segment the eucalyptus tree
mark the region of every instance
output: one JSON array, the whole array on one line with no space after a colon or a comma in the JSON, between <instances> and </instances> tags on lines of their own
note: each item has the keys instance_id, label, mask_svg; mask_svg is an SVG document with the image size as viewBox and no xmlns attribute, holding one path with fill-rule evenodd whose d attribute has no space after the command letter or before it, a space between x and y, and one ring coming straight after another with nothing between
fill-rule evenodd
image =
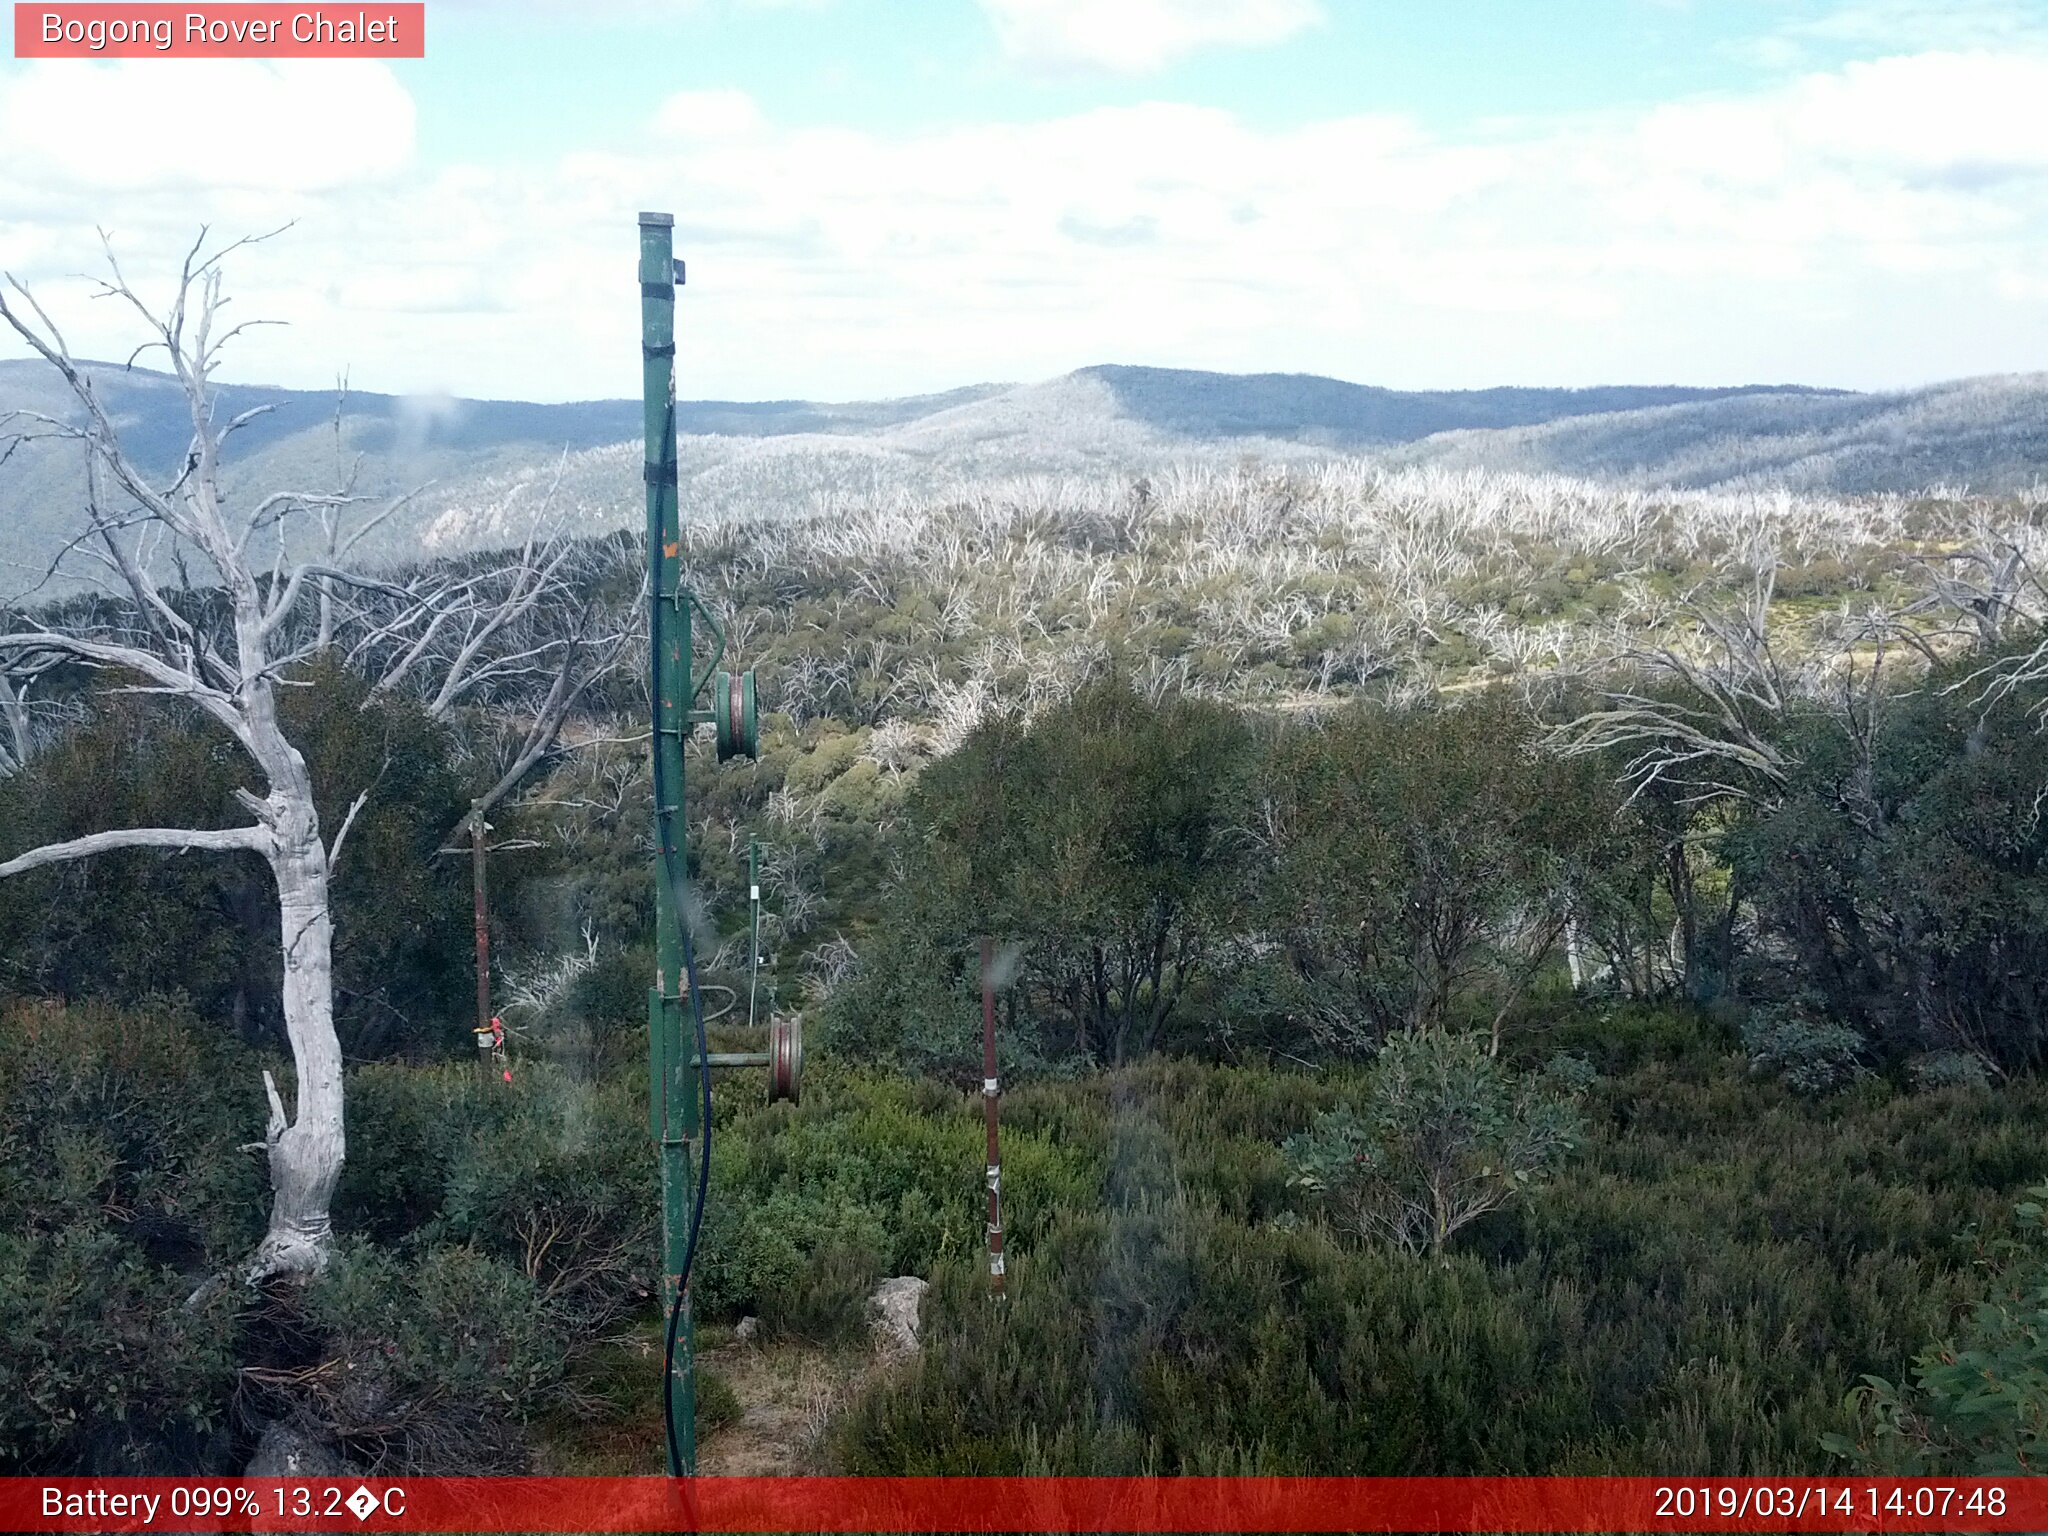
<instances>
[{"instance_id":1,"label":"eucalyptus tree","mask_svg":"<svg viewBox=\"0 0 2048 1536\"><path fill-rule=\"evenodd\" d=\"M129 449L97 383L101 367L79 361L38 299L10 274L0 290L0 319L63 380L68 414L16 411L0 417L0 453L38 438L75 444L87 467L77 529L60 562L107 594L61 624L24 619L0 628L0 670L63 662L108 675L118 689L193 710L235 743L255 782L234 792L247 819L231 826L116 827L20 851L0 861L0 878L121 848L256 855L267 868L276 891L283 1019L295 1070L290 1109L270 1072L262 1074L269 1115L263 1136L273 1194L268 1231L244 1271L251 1278L318 1271L333 1247L330 1206L346 1154L342 1061L334 1020L332 880L353 825L376 787L364 783L335 827L323 826L306 758L280 718L279 697L295 669L353 637L350 658L373 666L378 690L411 689L441 716L480 690L538 670L557 675L514 763L523 773L555 739L585 646L582 625L546 640L523 631L539 614L571 611L567 546L541 539L461 573L422 570L382 576L316 557L351 547L346 520L388 516L351 490L281 487L243 497L224 475L234 437L273 408L261 405L223 419L215 380L224 347L247 326L225 323L222 260L249 240L209 249L204 230L182 263L165 307L154 307L130 285L109 249L100 294L133 313L146 339L129 360L160 353L189 421L189 445L170 470L156 474ZM504 642L516 632L523 643L509 656Z\"/></svg>"}]
</instances>

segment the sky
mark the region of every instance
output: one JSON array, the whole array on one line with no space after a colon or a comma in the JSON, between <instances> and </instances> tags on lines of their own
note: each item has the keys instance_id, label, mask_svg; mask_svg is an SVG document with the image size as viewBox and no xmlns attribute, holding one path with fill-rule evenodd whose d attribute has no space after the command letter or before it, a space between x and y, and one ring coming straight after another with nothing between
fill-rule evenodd
<instances>
[{"instance_id":1,"label":"sky","mask_svg":"<svg viewBox=\"0 0 2048 1536\"><path fill-rule=\"evenodd\" d=\"M637 394L637 210L673 211L690 278L679 309L679 389L694 399L870 399L1056 375L1094 362L1320 374L1397 388L1753 382L1887 389L2048 363L2048 0L427 0L427 57L416 61L0 60L0 267L35 291L80 354L125 358L138 339L114 305L90 297L104 230L134 285L153 295L204 225L224 240L291 227L228 261L234 316L286 322L238 336L222 372L245 382L498 398L568 400Z\"/></svg>"}]
</instances>

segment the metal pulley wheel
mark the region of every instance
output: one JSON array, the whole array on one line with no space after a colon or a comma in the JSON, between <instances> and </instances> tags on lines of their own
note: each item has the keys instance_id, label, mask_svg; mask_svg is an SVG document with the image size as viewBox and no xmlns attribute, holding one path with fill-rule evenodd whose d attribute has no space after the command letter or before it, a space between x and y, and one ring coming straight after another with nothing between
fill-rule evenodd
<instances>
[{"instance_id":1,"label":"metal pulley wheel","mask_svg":"<svg viewBox=\"0 0 2048 1536\"><path fill-rule=\"evenodd\" d=\"M715 723L717 760L723 762L740 755L752 760L758 757L758 721L754 672L750 669L743 672L715 671L711 687L711 706Z\"/></svg>"},{"instance_id":2,"label":"metal pulley wheel","mask_svg":"<svg viewBox=\"0 0 2048 1536\"><path fill-rule=\"evenodd\" d=\"M786 1100L794 1105L799 1102L802 1061L802 1042L800 1019L792 1018L771 1020L769 1027L769 1101Z\"/></svg>"}]
</instances>

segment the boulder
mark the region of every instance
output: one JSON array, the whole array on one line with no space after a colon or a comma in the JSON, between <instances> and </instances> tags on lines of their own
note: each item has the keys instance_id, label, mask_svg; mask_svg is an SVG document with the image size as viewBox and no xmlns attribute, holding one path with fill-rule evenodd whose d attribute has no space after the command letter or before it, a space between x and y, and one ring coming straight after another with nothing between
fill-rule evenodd
<instances>
[{"instance_id":1,"label":"boulder","mask_svg":"<svg viewBox=\"0 0 2048 1536\"><path fill-rule=\"evenodd\" d=\"M330 1445L288 1420L276 1420L267 1424L244 1475L251 1477L282 1477L295 1478L339 1476L349 1469Z\"/></svg>"},{"instance_id":2,"label":"boulder","mask_svg":"<svg viewBox=\"0 0 2048 1536\"><path fill-rule=\"evenodd\" d=\"M879 1348L886 1354L914 1353L919 1347L919 1313L922 1300L929 1283L912 1275L883 1279L871 1296L869 1306L872 1324Z\"/></svg>"}]
</instances>

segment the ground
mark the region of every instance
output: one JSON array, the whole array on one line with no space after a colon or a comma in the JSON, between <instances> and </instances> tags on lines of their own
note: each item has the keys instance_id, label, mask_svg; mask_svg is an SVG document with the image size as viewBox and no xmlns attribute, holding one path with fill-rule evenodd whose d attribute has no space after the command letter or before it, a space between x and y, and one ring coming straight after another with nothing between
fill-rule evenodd
<instances>
[{"instance_id":1,"label":"ground","mask_svg":"<svg viewBox=\"0 0 2048 1536\"><path fill-rule=\"evenodd\" d=\"M816 1472L821 1438L832 1414L884 1361L868 1351L830 1351L798 1343L761 1344L736 1340L722 1348L699 1354L700 1363L721 1375L741 1404L741 1418L708 1434L700 1445L699 1472L716 1476L772 1476Z\"/></svg>"},{"instance_id":2,"label":"ground","mask_svg":"<svg viewBox=\"0 0 2048 1536\"><path fill-rule=\"evenodd\" d=\"M739 1405L740 1417L701 1435L698 1473L709 1476L779 1476L823 1473L822 1440L831 1416L879 1373L900 1367L906 1356L880 1331L869 1344L827 1348L791 1340L760 1341L739 1337L731 1327L711 1325L700 1330L697 1358L700 1371L712 1373L730 1388ZM593 1422L563 1422L542 1430L536 1450L537 1475L627 1475L659 1473L664 1465L658 1401L661 1339L653 1327L618 1339L603 1369L631 1389L618 1394L620 1410Z\"/></svg>"}]
</instances>

